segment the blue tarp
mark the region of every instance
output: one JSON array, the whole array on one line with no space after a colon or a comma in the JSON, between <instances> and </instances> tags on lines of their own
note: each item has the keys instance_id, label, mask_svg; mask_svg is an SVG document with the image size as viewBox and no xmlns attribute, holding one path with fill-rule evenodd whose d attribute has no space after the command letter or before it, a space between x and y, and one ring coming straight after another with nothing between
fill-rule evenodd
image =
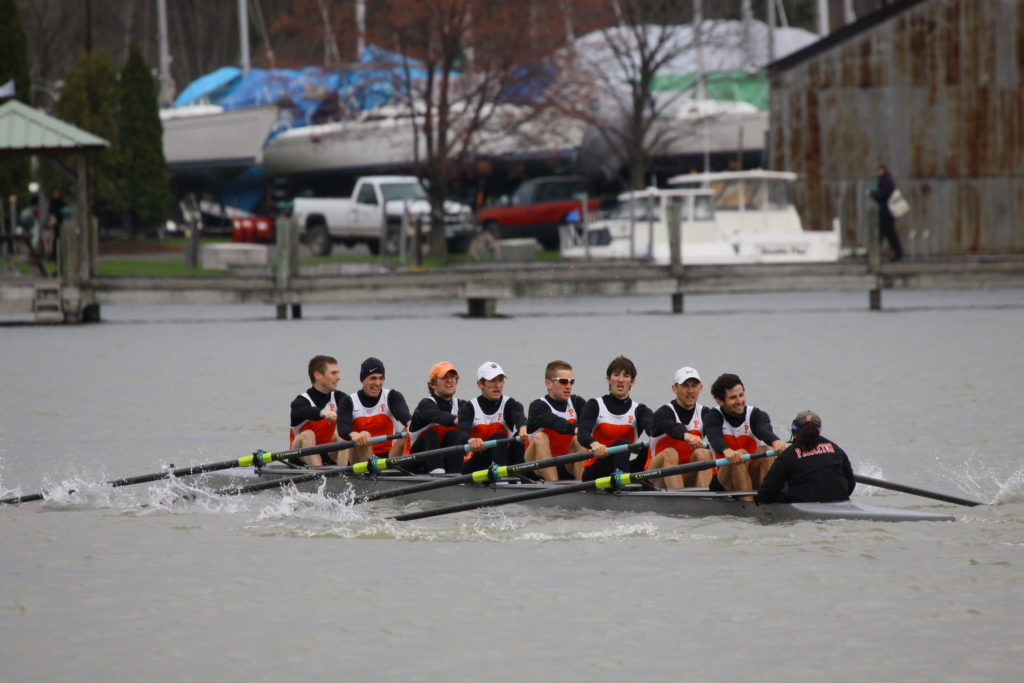
<instances>
[{"instance_id":1,"label":"blue tarp","mask_svg":"<svg viewBox=\"0 0 1024 683\"><path fill-rule=\"evenodd\" d=\"M397 93L405 92L406 76L403 56L370 45L364 51L357 66L335 70L326 70L319 67L307 67L299 69L252 69L244 77L237 67L223 67L194 81L185 88L175 101L175 106L205 103L215 104L227 109L274 104L290 104L291 126L301 126L324 120L352 117L362 111L393 103ZM426 74L419 62L408 59L409 77L414 80L425 78Z\"/></svg>"}]
</instances>

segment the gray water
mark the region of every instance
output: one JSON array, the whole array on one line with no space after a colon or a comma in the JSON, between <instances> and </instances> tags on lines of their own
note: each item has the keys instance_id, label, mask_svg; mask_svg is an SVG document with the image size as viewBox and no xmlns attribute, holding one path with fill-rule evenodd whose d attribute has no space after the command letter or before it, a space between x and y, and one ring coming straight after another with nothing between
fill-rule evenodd
<instances>
[{"instance_id":1,"label":"gray water","mask_svg":"<svg viewBox=\"0 0 1024 683\"><path fill-rule=\"evenodd\" d=\"M462 303L306 307L301 321L276 321L266 307L105 307L103 324L78 328L0 326L0 495L48 490L47 502L0 507L0 678L5 681L266 680L551 680L804 680L1017 681L1024 657L1020 615L1024 602L1024 466L1021 461L1024 304L1020 291L886 292L884 312L868 312L864 294L687 297L685 316L666 315L668 300L639 298L501 302L502 320L462 320ZM543 366L555 357L575 364L578 394L602 394L605 365L620 352L633 358L640 372L633 396L655 408L670 399L671 373L682 364L697 367L708 385L722 371L742 376L750 402L768 411L781 434L795 412L810 407L822 414L825 434L845 447L857 472L991 503L971 509L889 491L858 489L857 497L871 504L955 513L954 523L802 522L769 524L727 517L695 519L507 507L399 524L386 518L405 506L397 500L353 508L313 493L183 501L178 495L203 481L183 480L112 489L103 480L286 448L287 403L306 386L305 363L316 352L340 358L343 390L355 390L359 361L372 354L385 360L389 383L414 402L423 396L427 368L440 359L456 363L464 379L460 395L469 399L476 365L494 359L510 374L506 392L526 402L543 393Z\"/></svg>"}]
</instances>

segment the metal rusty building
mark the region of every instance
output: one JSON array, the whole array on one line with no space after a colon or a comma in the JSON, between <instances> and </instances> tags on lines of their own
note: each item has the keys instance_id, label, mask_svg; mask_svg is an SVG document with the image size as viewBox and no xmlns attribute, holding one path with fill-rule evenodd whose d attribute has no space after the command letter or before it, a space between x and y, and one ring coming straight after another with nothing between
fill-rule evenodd
<instances>
[{"instance_id":1,"label":"metal rusty building","mask_svg":"<svg viewBox=\"0 0 1024 683\"><path fill-rule=\"evenodd\" d=\"M913 210L896 224L909 255L1006 254L1024 251L1024 0L899 0L834 32L805 49L769 65L771 113L769 167L797 172L801 177L796 199L806 226L825 229L836 216L843 222L843 245L865 247L869 222L877 220L876 205L868 195L878 162L886 163Z\"/></svg>"}]
</instances>

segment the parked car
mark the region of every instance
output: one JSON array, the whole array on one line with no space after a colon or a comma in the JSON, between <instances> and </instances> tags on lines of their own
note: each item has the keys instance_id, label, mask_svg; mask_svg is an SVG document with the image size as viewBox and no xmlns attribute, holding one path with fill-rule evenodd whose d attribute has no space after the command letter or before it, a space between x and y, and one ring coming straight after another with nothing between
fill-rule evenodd
<instances>
[{"instance_id":1,"label":"parked car","mask_svg":"<svg viewBox=\"0 0 1024 683\"><path fill-rule=\"evenodd\" d=\"M514 192L508 204L482 209L478 212L477 223L482 229L501 238L531 237L537 239L545 249L553 250L559 247L559 226L567 221L567 217L574 212L581 213L584 196L587 197L587 211L597 211L601 206L600 199L588 197L588 184L586 178L579 176L547 176L524 181Z\"/></svg>"},{"instance_id":2,"label":"parked car","mask_svg":"<svg viewBox=\"0 0 1024 683\"><path fill-rule=\"evenodd\" d=\"M350 246L357 243L366 243L373 254L379 253L383 231L385 253L396 253L404 213L414 219L419 218L429 226L430 206L426 191L416 176L363 176L357 181L350 198L298 197L294 200L292 211L312 252L317 255L329 255L334 243L340 242ZM449 250L455 253L465 250L476 232L469 206L447 200L444 205L446 228Z\"/></svg>"}]
</instances>

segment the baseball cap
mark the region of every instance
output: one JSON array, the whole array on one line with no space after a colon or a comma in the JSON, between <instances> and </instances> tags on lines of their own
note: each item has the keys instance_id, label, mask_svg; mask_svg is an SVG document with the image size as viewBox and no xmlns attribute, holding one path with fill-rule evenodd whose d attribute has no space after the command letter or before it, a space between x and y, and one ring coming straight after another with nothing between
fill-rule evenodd
<instances>
[{"instance_id":1,"label":"baseball cap","mask_svg":"<svg viewBox=\"0 0 1024 683\"><path fill-rule=\"evenodd\" d=\"M701 379L698 372L693 367L686 366L677 370L674 376L674 384L680 385L689 379L694 379L701 383Z\"/></svg>"},{"instance_id":2,"label":"baseball cap","mask_svg":"<svg viewBox=\"0 0 1024 683\"><path fill-rule=\"evenodd\" d=\"M805 424L809 422L813 423L818 429L820 431L822 423L821 418L814 411L806 410L797 414L792 423L791 428L793 432L797 432Z\"/></svg>"},{"instance_id":3,"label":"baseball cap","mask_svg":"<svg viewBox=\"0 0 1024 683\"><path fill-rule=\"evenodd\" d=\"M508 377L502 367L496 363L488 361L482 364L477 371L477 376L478 380L491 380L501 375Z\"/></svg>"},{"instance_id":4,"label":"baseball cap","mask_svg":"<svg viewBox=\"0 0 1024 683\"><path fill-rule=\"evenodd\" d=\"M452 372L456 373L456 378L458 377L458 373L455 367L451 363L442 361L435 364L431 369L428 377L428 381L432 381L443 377Z\"/></svg>"},{"instance_id":5,"label":"baseball cap","mask_svg":"<svg viewBox=\"0 0 1024 683\"><path fill-rule=\"evenodd\" d=\"M379 373L380 374L385 374L385 369L383 363L377 358L373 357L369 357L362 362L359 375L360 381L365 380L368 376Z\"/></svg>"}]
</instances>

